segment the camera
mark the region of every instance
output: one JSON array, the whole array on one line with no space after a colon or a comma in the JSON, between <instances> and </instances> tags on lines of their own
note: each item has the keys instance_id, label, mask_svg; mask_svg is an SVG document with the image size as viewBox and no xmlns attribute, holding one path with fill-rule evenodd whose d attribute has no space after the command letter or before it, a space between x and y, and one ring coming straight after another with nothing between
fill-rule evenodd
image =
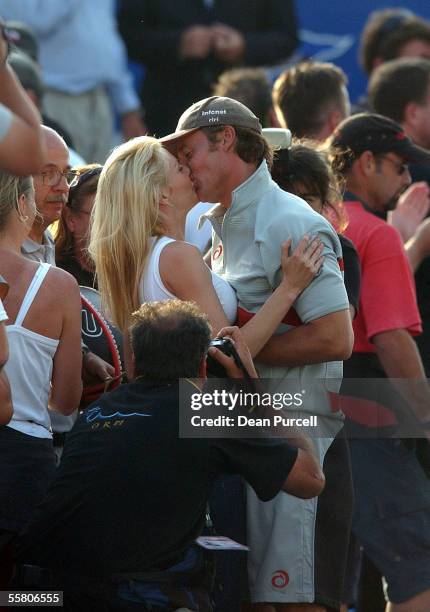
<instances>
[{"instance_id":1,"label":"camera","mask_svg":"<svg viewBox=\"0 0 430 612\"><path fill-rule=\"evenodd\" d=\"M210 343L210 347L215 347L226 355L233 358L236 364L242 371L247 379L249 377L248 373L240 358L232 341L227 338L214 338ZM224 378L229 378L225 369L215 358L208 354L207 359L207 372L209 377Z\"/></svg>"}]
</instances>

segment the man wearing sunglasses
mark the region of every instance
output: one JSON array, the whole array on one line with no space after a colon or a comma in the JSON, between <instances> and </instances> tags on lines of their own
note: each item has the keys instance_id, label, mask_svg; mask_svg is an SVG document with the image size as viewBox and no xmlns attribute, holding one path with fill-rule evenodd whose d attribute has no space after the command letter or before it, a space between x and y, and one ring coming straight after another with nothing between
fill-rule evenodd
<instances>
[{"instance_id":1,"label":"man wearing sunglasses","mask_svg":"<svg viewBox=\"0 0 430 612\"><path fill-rule=\"evenodd\" d=\"M422 527L430 521L430 484L428 467L422 453L428 451L427 439L430 429L430 393L423 367L413 336L421 333L421 320L417 305L412 273L399 232L385 221L385 213L394 209L400 196L411 182L408 162L430 164L430 153L412 143L400 125L388 118L375 114L359 114L348 118L340 124L331 139L333 166L344 175L346 185L345 204L349 218L346 236L353 241L359 254L362 270L360 309L353 323L355 337L352 357L344 365L343 393L361 400L343 406L348 418L355 497L353 530L368 557L385 579L390 612L417 612L430 609L430 532Z\"/></svg>"}]
</instances>

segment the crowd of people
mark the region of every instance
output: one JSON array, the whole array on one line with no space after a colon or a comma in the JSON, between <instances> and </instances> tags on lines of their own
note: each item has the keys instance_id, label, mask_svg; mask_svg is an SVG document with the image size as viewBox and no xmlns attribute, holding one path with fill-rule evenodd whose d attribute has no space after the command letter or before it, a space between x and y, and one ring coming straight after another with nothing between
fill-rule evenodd
<instances>
[{"instance_id":1,"label":"crowd of people","mask_svg":"<svg viewBox=\"0 0 430 612\"><path fill-rule=\"evenodd\" d=\"M21 1L2 1L0 50L0 591L31 592L34 597L62 591L65 610L146 610L156 612L428 612L430 604L430 275L430 22L405 9L384 9L370 14L361 38L361 63L369 78L368 91L354 106L349 99L347 75L335 64L308 60L290 65L287 60L299 43L293 0L217 1L121 0L116 12L115 2L74 0L70 3ZM299 391L300 407L283 408L293 423L268 433L258 422L251 435L222 430L184 435L183 424L194 397L227 390L240 394L252 389L255 403L244 408L256 424L255 396ZM126 55L144 69L142 91L136 91ZM285 63L273 84L264 66ZM314 433L297 425L314 417L319 424ZM95 402L85 401L85 390L98 383ZM273 404L263 412L269 421L277 411ZM97 298L88 302L88 287ZM238 541L248 552L235 550Z\"/></svg>"}]
</instances>

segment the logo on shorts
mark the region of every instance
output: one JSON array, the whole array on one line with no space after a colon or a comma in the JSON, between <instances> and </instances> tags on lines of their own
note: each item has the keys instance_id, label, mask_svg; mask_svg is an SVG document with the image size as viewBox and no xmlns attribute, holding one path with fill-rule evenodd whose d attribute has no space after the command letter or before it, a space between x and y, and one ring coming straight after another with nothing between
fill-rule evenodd
<instances>
[{"instance_id":1,"label":"logo on shorts","mask_svg":"<svg viewBox=\"0 0 430 612\"><path fill-rule=\"evenodd\" d=\"M283 570L276 570L273 575L272 578L271 583L272 581L272 586L276 589L284 589L290 581L290 577L289 577L288 573Z\"/></svg>"},{"instance_id":2,"label":"logo on shorts","mask_svg":"<svg viewBox=\"0 0 430 612\"><path fill-rule=\"evenodd\" d=\"M283 570L276 570L272 576L271 581L272 586L277 589L282 589L286 587L288 585L289 581L289 576L287 572Z\"/></svg>"}]
</instances>

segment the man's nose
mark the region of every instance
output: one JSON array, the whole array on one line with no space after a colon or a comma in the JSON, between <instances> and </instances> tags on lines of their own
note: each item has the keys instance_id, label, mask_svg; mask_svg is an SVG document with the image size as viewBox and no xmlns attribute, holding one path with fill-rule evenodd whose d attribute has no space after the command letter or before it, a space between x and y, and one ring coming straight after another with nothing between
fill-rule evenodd
<instances>
[{"instance_id":1,"label":"man's nose","mask_svg":"<svg viewBox=\"0 0 430 612\"><path fill-rule=\"evenodd\" d=\"M64 193L68 196L69 190L69 185L65 176L61 174L61 177L57 184L52 188L56 191L58 191Z\"/></svg>"}]
</instances>

